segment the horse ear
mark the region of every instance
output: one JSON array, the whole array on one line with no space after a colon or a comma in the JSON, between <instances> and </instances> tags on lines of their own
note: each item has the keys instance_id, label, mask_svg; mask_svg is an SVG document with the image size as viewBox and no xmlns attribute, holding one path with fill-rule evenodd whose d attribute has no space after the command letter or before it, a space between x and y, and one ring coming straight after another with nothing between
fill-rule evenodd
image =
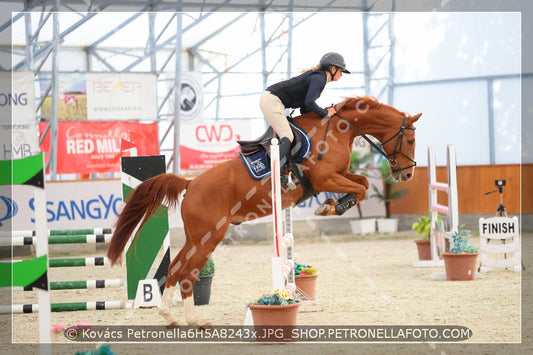
<instances>
[{"instance_id":1,"label":"horse ear","mask_svg":"<svg viewBox=\"0 0 533 355\"><path fill-rule=\"evenodd\" d=\"M412 124L418 120L422 115L422 113L420 113L418 114L413 116L409 116L408 120L409 124Z\"/></svg>"}]
</instances>

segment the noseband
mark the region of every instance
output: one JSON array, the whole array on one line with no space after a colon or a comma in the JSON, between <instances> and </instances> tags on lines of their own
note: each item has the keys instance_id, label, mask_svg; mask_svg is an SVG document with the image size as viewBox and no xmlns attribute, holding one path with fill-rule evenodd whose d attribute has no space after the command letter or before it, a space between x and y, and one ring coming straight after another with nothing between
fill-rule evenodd
<instances>
[{"instance_id":1,"label":"noseband","mask_svg":"<svg viewBox=\"0 0 533 355\"><path fill-rule=\"evenodd\" d=\"M407 116L403 117L402 123L398 131L391 137L380 145L384 146L387 143L391 141L396 137L396 141L393 153L388 154L380 147L373 142L364 134L359 130L350 122L345 118L336 112L335 114L344 121L364 139L375 149L383 156L388 160L391 168L392 172L399 172L416 166L416 162L411 158L402 152L404 130L415 130L415 127L405 127ZM401 167L396 159L398 154L403 155L407 159L413 163L406 167Z\"/></svg>"}]
</instances>

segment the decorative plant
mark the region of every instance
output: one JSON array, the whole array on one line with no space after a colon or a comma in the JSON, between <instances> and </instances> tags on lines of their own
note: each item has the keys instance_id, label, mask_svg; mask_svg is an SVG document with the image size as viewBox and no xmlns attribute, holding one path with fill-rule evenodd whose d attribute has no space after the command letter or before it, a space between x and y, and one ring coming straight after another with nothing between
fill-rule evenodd
<instances>
[{"instance_id":1,"label":"decorative plant","mask_svg":"<svg viewBox=\"0 0 533 355\"><path fill-rule=\"evenodd\" d=\"M412 230L416 230L417 233L422 234L423 234L423 240L428 240L430 237L431 225L431 221L430 212L428 211L422 216L418 218L418 221L413 223L412 226ZM438 222L441 222L441 218L439 214L438 217Z\"/></svg>"},{"instance_id":2,"label":"decorative plant","mask_svg":"<svg viewBox=\"0 0 533 355\"><path fill-rule=\"evenodd\" d=\"M209 258L206 264L202 269L199 274L199 276L203 276L214 275L215 271L215 265L214 261L212 257L209 257Z\"/></svg>"},{"instance_id":3,"label":"decorative plant","mask_svg":"<svg viewBox=\"0 0 533 355\"><path fill-rule=\"evenodd\" d=\"M276 288L271 292L265 293L257 299L252 302L248 303L254 305L285 305L297 303L301 301L300 295L293 292L287 289L282 289Z\"/></svg>"},{"instance_id":4,"label":"decorative plant","mask_svg":"<svg viewBox=\"0 0 533 355\"><path fill-rule=\"evenodd\" d=\"M312 275L316 273L318 268L303 264L295 263L295 275Z\"/></svg>"},{"instance_id":5,"label":"decorative plant","mask_svg":"<svg viewBox=\"0 0 533 355\"><path fill-rule=\"evenodd\" d=\"M394 185L396 182L391 176L389 170L389 162L385 159L381 158L378 162L378 169L381 175L383 183L383 192L379 191L375 185L373 187L375 194L369 197L375 197L379 199L385 203L386 219L391 217L390 209L390 205L393 200L398 200L404 197L409 191L408 189L395 189Z\"/></svg>"},{"instance_id":6,"label":"decorative plant","mask_svg":"<svg viewBox=\"0 0 533 355\"><path fill-rule=\"evenodd\" d=\"M467 241L467 238L471 235L469 230L464 229L464 224L459 227L459 232L452 232L451 234L452 242L450 248L450 253L478 253L478 248L474 246L470 246Z\"/></svg>"}]
</instances>

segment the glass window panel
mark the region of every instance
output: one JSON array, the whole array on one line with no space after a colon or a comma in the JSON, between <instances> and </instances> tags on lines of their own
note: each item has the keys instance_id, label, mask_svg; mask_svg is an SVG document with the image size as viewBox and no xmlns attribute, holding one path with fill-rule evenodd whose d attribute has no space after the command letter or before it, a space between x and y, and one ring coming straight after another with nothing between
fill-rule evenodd
<instances>
[{"instance_id":1,"label":"glass window panel","mask_svg":"<svg viewBox=\"0 0 533 355\"><path fill-rule=\"evenodd\" d=\"M396 108L415 114L420 112L424 113L416 124L417 129L415 154L418 165L427 166L427 148L432 145L437 148L437 165L446 165L446 158L445 149L448 144L454 144L456 148L458 165L481 165L490 163L488 131L487 88L485 81L476 81L474 82L446 83L427 85L420 85L396 88L394 94Z\"/></svg>"},{"instance_id":2,"label":"glass window panel","mask_svg":"<svg viewBox=\"0 0 533 355\"><path fill-rule=\"evenodd\" d=\"M493 98L494 120L494 130L495 164L516 164L520 163L520 136L521 132L520 103L520 79L508 79L506 80L495 80L493 83Z\"/></svg>"},{"instance_id":3,"label":"glass window panel","mask_svg":"<svg viewBox=\"0 0 533 355\"><path fill-rule=\"evenodd\" d=\"M520 26L520 13L498 13L494 12L480 13L433 13L396 13L394 20L394 32L396 43L396 55L395 60L396 82L407 82L439 79L516 73L520 72L521 31Z\"/></svg>"},{"instance_id":4,"label":"glass window panel","mask_svg":"<svg viewBox=\"0 0 533 355\"><path fill-rule=\"evenodd\" d=\"M533 100L528 100L522 104L522 118L521 122L522 132L522 144L521 148L522 158L522 164L528 164L533 163L533 118L532 120L533 112ZM523 96L524 98L528 94L533 93L533 76L522 76L522 89L525 94Z\"/></svg>"}]
</instances>

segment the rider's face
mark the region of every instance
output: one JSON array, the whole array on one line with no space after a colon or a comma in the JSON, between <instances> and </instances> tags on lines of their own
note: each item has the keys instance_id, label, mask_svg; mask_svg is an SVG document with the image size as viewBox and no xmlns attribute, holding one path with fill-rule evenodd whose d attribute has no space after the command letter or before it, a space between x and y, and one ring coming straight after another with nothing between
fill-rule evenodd
<instances>
[{"instance_id":1,"label":"rider's face","mask_svg":"<svg viewBox=\"0 0 533 355\"><path fill-rule=\"evenodd\" d=\"M342 76L343 75L342 68L340 68L336 66L332 66L332 73L336 73L335 74L332 78L332 81L336 81L340 79Z\"/></svg>"}]
</instances>

